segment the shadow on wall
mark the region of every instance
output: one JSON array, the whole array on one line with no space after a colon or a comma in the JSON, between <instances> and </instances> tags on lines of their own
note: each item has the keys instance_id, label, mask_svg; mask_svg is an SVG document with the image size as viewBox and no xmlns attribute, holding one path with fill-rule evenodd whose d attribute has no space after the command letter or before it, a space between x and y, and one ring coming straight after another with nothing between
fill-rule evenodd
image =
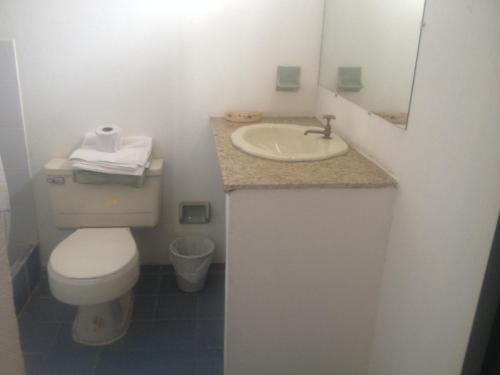
<instances>
[{"instance_id":1,"label":"shadow on wall","mask_svg":"<svg viewBox=\"0 0 500 375\"><path fill-rule=\"evenodd\" d=\"M38 238L36 224L35 205L29 168L22 111L14 45L14 41L2 40L0 44L0 82L2 82L2 100L0 106L0 152L4 167L5 177L2 181L7 182L10 199L11 213L11 221L8 248L9 264L14 267L18 266L37 242Z\"/></svg>"},{"instance_id":2,"label":"shadow on wall","mask_svg":"<svg viewBox=\"0 0 500 375\"><path fill-rule=\"evenodd\" d=\"M1 157L0 153L0 215L2 218L3 225L3 229L5 238L7 243L9 242L10 224L10 203L9 199L8 188L5 176L5 174Z\"/></svg>"}]
</instances>

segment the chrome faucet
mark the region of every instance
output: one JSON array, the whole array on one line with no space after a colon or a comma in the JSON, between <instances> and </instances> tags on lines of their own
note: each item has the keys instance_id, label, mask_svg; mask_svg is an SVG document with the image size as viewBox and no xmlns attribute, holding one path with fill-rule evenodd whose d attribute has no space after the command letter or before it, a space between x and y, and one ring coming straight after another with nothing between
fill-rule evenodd
<instances>
[{"instance_id":1,"label":"chrome faucet","mask_svg":"<svg viewBox=\"0 0 500 375\"><path fill-rule=\"evenodd\" d=\"M323 130L308 130L304 132L304 135L311 134L323 134L322 138L327 139L331 139L331 127L330 122L331 120L337 118L332 114L328 114L330 115L324 115L323 118L327 120L327 124L325 125Z\"/></svg>"}]
</instances>

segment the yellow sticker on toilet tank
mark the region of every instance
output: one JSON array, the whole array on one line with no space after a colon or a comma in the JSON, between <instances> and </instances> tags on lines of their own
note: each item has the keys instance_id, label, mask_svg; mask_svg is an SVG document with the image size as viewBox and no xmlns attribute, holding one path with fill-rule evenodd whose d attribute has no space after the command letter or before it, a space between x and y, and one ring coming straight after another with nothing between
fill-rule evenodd
<instances>
[{"instance_id":1,"label":"yellow sticker on toilet tank","mask_svg":"<svg viewBox=\"0 0 500 375\"><path fill-rule=\"evenodd\" d=\"M107 204L105 205L112 206L116 206L118 203L118 199L116 197L112 196L108 197L107 196L105 203Z\"/></svg>"}]
</instances>

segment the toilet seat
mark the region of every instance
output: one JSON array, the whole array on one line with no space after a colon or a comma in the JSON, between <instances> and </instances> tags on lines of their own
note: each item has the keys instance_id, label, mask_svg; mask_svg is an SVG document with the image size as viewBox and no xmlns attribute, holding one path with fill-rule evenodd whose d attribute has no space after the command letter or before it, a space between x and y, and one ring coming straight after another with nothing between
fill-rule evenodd
<instances>
[{"instance_id":1,"label":"toilet seat","mask_svg":"<svg viewBox=\"0 0 500 375\"><path fill-rule=\"evenodd\" d=\"M88 305L102 303L120 297L132 288L138 279L139 271L139 259L136 245L129 228L85 228L76 231L58 245L51 254L48 265L49 285L54 296L63 302L75 305Z\"/></svg>"}]
</instances>

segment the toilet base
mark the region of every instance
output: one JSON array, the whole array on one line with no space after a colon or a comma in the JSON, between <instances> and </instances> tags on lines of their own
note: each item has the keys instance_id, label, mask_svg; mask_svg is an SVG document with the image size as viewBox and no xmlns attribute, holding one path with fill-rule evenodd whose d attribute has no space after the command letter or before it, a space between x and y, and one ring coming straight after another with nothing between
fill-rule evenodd
<instances>
[{"instance_id":1,"label":"toilet base","mask_svg":"<svg viewBox=\"0 0 500 375\"><path fill-rule=\"evenodd\" d=\"M131 290L119 298L108 302L99 304L79 306L73 325L72 334L74 341L84 345L95 346L99 346L111 344L125 335L129 327L132 313L134 296Z\"/></svg>"}]
</instances>

